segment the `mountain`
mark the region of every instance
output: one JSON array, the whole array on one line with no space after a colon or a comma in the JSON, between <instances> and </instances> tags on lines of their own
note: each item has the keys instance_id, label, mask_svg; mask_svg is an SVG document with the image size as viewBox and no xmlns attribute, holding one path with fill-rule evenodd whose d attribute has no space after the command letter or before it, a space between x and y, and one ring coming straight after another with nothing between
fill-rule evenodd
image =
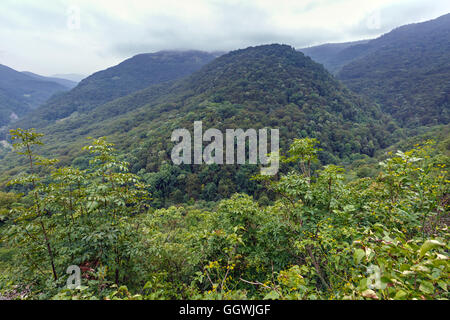
<instances>
[{"instance_id":1,"label":"mountain","mask_svg":"<svg viewBox=\"0 0 450 320\"><path fill-rule=\"evenodd\" d=\"M255 172L255 168L227 166L219 168L212 166L185 168L183 181L176 180L180 169L170 165L170 156L173 145L171 138L172 131L179 128L186 128L192 131L193 121L203 121L203 128L217 128L223 132L227 129L240 128L245 129L278 128L280 132L280 145L283 151L293 139L307 136L319 139L323 143L320 158L324 163L338 163L373 155L375 151L391 144L396 125L374 105L349 91L321 66L289 46L276 44L255 47L234 51L219 57L188 77L174 82L155 85L89 110L83 110L67 118L56 121L39 130L46 134L46 145L41 151L48 155L57 156L64 162L83 167L87 162L86 154L79 151L86 142L86 137L107 136L133 165L132 171L150 175L150 180L155 174L172 175L163 179L171 186L163 187L156 182L155 192L162 192L164 198L175 184L196 199L191 188L212 183L226 193L235 190L234 185L239 185L240 190L251 193L256 191L255 186L249 179ZM7 170L13 161L7 156L2 163L3 170Z\"/></svg>"},{"instance_id":2,"label":"mountain","mask_svg":"<svg viewBox=\"0 0 450 320\"><path fill-rule=\"evenodd\" d=\"M68 117L75 112L84 113L94 109L99 106L152 85L174 80L184 77L196 71L215 58L215 54L197 51L161 51L161 52L137 55L123 62L118 65L96 73L84 79L72 90L64 94L53 97L44 105L31 115L29 120L39 127L52 121Z\"/></svg>"},{"instance_id":3,"label":"mountain","mask_svg":"<svg viewBox=\"0 0 450 320\"><path fill-rule=\"evenodd\" d=\"M389 113L401 124L408 127L414 127L422 125L448 124L450 120L450 13L435 20L401 27L374 41L377 48L364 57L356 60L343 67L338 76L349 88L358 93L363 94L373 99L380 104L385 112Z\"/></svg>"},{"instance_id":4,"label":"mountain","mask_svg":"<svg viewBox=\"0 0 450 320\"><path fill-rule=\"evenodd\" d=\"M390 114L402 125L406 127L414 127L423 125L448 124L450 119L450 102L449 98L450 90L450 13L430 21L402 26L376 39L364 42L320 46L302 50L316 60L322 63L351 89L357 93L362 94L379 103L384 111Z\"/></svg>"},{"instance_id":5,"label":"mountain","mask_svg":"<svg viewBox=\"0 0 450 320\"><path fill-rule=\"evenodd\" d=\"M54 94L58 92L67 91L67 87L55 82L50 79L32 74L22 73L3 65L0 65L0 127L20 118L30 111L43 103Z\"/></svg>"},{"instance_id":6,"label":"mountain","mask_svg":"<svg viewBox=\"0 0 450 320\"><path fill-rule=\"evenodd\" d=\"M335 43L325 44L308 48L298 49L306 55L310 57L314 60L322 64L332 73L337 73L345 65L360 56L364 55L367 50L370 40L363 40L359 41L343 43Z\"/></svg>"},{"instance_id":7,"label":"mountain","mask_svg":"<svg viewBox=\"0 0 450 320\"><path fill-rule=\"evenodd\" d=\"M85 75L77 74L54 74L56 75L52 75L52 77L69 80L73 82L79 83L80 81L87 77Z\"/></svg>"},{"instance_id":8,"label":"mountain","mask_svg":"<svg viewBox=\"0 0 450 320\"><path fill-rule=\"evenodd\" d=\"M54 77L48 77L39 75L31 72L23 71L22 73L31 77L39 80L52 82L57 83L69 89L70 89L74 88L77 84L77 82L76 82L62 78Z\"/></svg>"}]
</instances>

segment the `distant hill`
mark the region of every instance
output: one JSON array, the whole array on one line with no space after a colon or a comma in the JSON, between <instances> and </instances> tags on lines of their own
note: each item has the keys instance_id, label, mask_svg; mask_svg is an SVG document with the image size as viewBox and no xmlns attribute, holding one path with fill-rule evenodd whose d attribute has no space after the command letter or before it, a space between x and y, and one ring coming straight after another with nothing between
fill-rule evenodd
<instances>
[{"instance_id":1,"label":"distant hill","mask_svg":"<svg viewBox=\"0 0 450 320\"><path fill-rule=\"evenodd\" d=\"M27 75L33 78L44 81L54 82L64 86L65 87L69 89L70 89L74 88L77 84L77 82L69 80L63 78L53 77L48 77L39 75L31 72L23 71L22 73Z\"/></svg>"},{"instance_id":2,"label":"distant hill","mask_svg":"<svg viewBox=\"0 0 450 320\"><path fill-rule=\"evenodd\" d=\"M368 50L368 43L372 40L362 40L360 41L341 43L333 43L300 49L299 50L314 60L324 65L331 73L338 73L342 67L353 60L365 54Z\"/></svg>"},{"instance_id":3,"label":"distant hill","mask_svg":"<svg viewBox=\"0 0 450 320\"><path fill-rule=\"evenodd\" d=\"M0 65L0 127L5 125L20 118L43 103L55 93L69 90L69 88L48 78L43 77L33 74L19 72L4 65Z\"/></svg>"},{"instance_id":4,"label":"distant hill","mask_svg":"<svg viewBox=\"0 0 450 320\"><path fill-rule=\"evenodd\" d=\"M77 83L79 82L88 76L84 75L78 74L56 74L51 76L57 78L66 79Z\"/></svg>"},{"instance_id":5,"label":"distant hill","mask_svg":"<svg viewBox=\"0 0 450 320\"><path fill-rule=\"evenodd\" d=\"M145 88L153 84L157 84L178 79L190 75L215 58L215 54L197 51L162 51L157 53L141 54L124 61L118 65L96 73L84 79L71 91L54 97L28 118L28 124L33 123L38 127L59 119L68 117L75 112L80 113L86 113L101 105Z\"/></svg>"}]
</instances>

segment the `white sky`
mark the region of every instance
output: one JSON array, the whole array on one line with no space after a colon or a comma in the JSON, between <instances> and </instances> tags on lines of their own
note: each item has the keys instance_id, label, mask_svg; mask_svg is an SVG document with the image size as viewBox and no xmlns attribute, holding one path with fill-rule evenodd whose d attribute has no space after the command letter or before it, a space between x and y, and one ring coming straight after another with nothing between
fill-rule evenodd
<instances>
[{"instance_id":1,"label":"white sky","mask_svg":"<svg viewBox=\"0 0 450 320\"><path fill-rule=\"evenodd\" d=\"M208 51L229 50L267 43L283 43L299 48L330 42L340 42L373 38L404 24L429 20L450 12L450 1L445 0L236 0L20 0L0 0L0 63L21 71L26 70L45 75L60 73L77 73L87 75L115 64L135 54L170 49L195 49Z\"/></svg>"}]
</instances>

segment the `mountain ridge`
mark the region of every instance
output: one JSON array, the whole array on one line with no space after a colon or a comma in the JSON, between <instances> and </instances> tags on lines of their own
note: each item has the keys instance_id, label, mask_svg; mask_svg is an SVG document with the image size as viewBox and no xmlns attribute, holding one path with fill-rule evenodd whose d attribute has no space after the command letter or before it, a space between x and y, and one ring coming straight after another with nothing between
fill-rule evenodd
<instances>
[{"instance_id":1,"label":"mountain ridge","mask_svg":"<svg viewBox=\"0 0 450 320\"><path fill-rule=\"evenodd\" d=\"M66 87L69 89L70 89L74 88L77 84L77 82L76 82L62 78L54 77L50 77L44 76L27 71L22 71L22 73L28 76L32 77L36 79L45 81L54 82Z\"/></svg>"},{"instance_id":2,"label":"mountain ridge","mask_svg":"<svg viewBox=\"0 0 450 320\"><path fill-rule=\"evenodd\" d=\"M66 118L75 112L84 113L94 109L101 105L145 88L151 85L178 79L188 75L197 70L208 62L214 59L217 55L201 51L191 50L187 51L161 51L154 53L137 54L115 66L97 72L84 79L72 90L64 94L53 97L39 109L31 114L28 123L35 122L39 128L54 121Z\"/></svg>"},{"instance_id":3,"label":"mountain ridge","mask_svg":"<svg viewBox=\"0 0 450 320\"><path fill-rule=\"evenodd\" d=\"M380 104L384 111L392 115L402 126L410 128L425 125L447 124L450 120L450 59L450 14L446 14L433 20L401 26L375 39L360 43L349 43L328 45L315 47L302 49L314 59L323 64L339 79L354 92L361 94Z\"/></svg>"},{"instance_id":4,"label":"mountain ridge","mask_svg":"<svg viewBox=\"0 0 450 320\"><path fill-rule=\"evenodd\" d=\"M34 74L19 72L7 66L0 64L0 127L6 125L12 121L14 121L23 116L43 103L49 98L56 93L69 90L69 88L48 78Z\"/></svg>"},{"instance_id":5,"label":"mountain ridge","mask_svg":"<svg viewBox=\"0 0 450 320\"><path fill-rule=\"evenodd\" d=\"M433 20L400 27L371 43L377 48L362 58L357 59L343 67L337 76L341 80L352 90L369 97L381 105L384 111L390 114L402 125L406 127L414 127L424 125L448 124L450 120L450 13Z\"/></svg>"},{"instance_id":6,"label":"mountain ridge","mask_svg":"<svg viewBox=\"0 0 450 320\"><path fill-rule=\"evenodd\" d=\"M289 46L273 44L254 47L233 51L214 60L186 78L171 82L155 85L109 102L85 113L74 115L43 128L49 145L60 145L61 152L75 159L81 155L72 154L73 144L81 145L87 136L110 136L119 148L136 159L134 170L157 170L162 163L155 157L160 151L169 156L170 131L180 127L191 128L194 121L204 121L205 125L221 129L238 127L249 128L280 127L283 146L298 135L317 136L327 148L321 159L327 162L338 161L330 155L335 152L343 158L362 153L371 154L388 143L390 134L380 123L390 121L375 106L350 92L320 65ZM159 151L150 156L139 154L143 145L155 145ZM396 130L393 122L389 130Z\"/></svg>"},{"instance_id":7,"label":"mountain ridge","mask_svg":"<svg viewBox=\"0 0 450 320\"><path fill-rule=\"evenodd\" d=\"M345 51L352 47L357 47L361 48L368 44L372 40L360 40L358 41L347 42L341 43L330 43L299 49L298 50L306 55L311 57L314 60L324 65L331 73L335 74L347 63L353 60L356 56L352 55L345 57Z\"/></svg>"},{"instance_id":8,"label":"mountain ridge","mask_svg":"<svg viewBox=\"0 0 450 320\"><path fill-rule=\"evenodd\" d=\"M86 77L85 75L70 73L68 74L54 74L49 77L52 77L69 80L70 81L78 83Z\"/></svg>"}]
</instances>

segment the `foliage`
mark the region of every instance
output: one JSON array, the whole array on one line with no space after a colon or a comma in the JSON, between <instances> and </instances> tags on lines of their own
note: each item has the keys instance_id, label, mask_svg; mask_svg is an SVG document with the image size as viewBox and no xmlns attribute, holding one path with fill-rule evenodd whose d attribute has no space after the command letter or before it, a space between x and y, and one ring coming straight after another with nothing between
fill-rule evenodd
<instances>
[{"instance_id":1,"label":"foliage","mask_svg":"<svg viewBox=\"0 0 450 320\"><path fill-rule=\"evenodd\" d=\"M236 194L207 208L187 204L160 209L147 208L149 187L139 182L139 178L127 171L127 164L117 159L111 145L103 139L94 139L91 146L84 148L92 157L86 170L57 166L55 162L43 159L33 153L33 146L40 144L40 134L19 129L13 132L17 149L30 159L30 171L11 183L28 184L27 193L18 205L11 206L11 200L4 201L11 209L7 219L5 248L15 251L15 257L8 262L7 276L0 279L0 294L14 298L43 299L347 299L448 299L449 257L448 230L449 158L435 150L430 140L406 152L399 152L380 163L380 173L374 177L345 181L345 170L335 165L308 166L318 156L317 141L309 138L296 140L284 161L296 164L289 172L270 179L255 179L274 199L263 205L248 195ZM65 288L65 269L72 264L78 264L83 270L82 288L71 290Z\"/></svg>"},{"instance_id":2,"label":"foliage","mask_svg":"<svg viewBox=\"0 0 450 320\"><path fill-rule=\"evenodd\" d=\"M138 239L139 233L135 233L136 227L131 221L135 215L145 211L147 194L145 185L139 182L139 178L128 172L127 163L117 160L111 145L101 138L93 140L93 144L85 149L92 155L89 170L80 170L69 167L56 167L56 161L42 158L33 152L33 146L41 144L40 139L42 135L29 131L18 129L11 132L13 139L19 141L13 145L17 152L25 156L29 161L29 172L11 181L11 185L25 185L32 203L14 207L7 216L8 228L6 234L8 246L15 249L14 267L21 279L35 285L42 285L49 281L49 269L54 282L53 286L62 283L60 279L69 265L75 264L83 266L88 270L105 266L105 273L117 283L124 277L130 277L134 271L132 262L137 253L130 245Z\"/></svg>"}]
</instances>

